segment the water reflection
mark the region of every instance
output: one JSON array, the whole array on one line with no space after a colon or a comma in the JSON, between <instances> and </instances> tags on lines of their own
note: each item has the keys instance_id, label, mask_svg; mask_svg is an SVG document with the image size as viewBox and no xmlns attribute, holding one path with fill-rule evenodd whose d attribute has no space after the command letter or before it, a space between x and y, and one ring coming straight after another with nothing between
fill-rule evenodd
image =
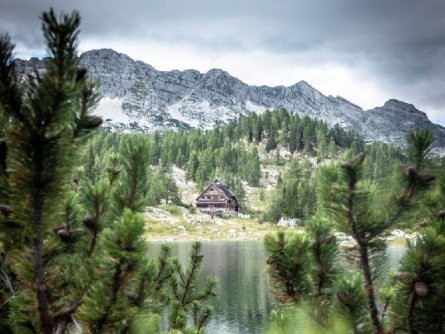
<instances>
[{"instance_id":1,"label":"water reflection","mask_svg":"<svg viewBox=\"0 0 445 334\"><path fill-rule=\"evenodd\" d=\"M266 253L262 241L209 241L202 243L202 251L204 255L203 268L203 277L215 277L218 281L217 291L218 295L211 303L214 308L214 314L207 327L207 333L235 334L242 333L260 333L262 328L266 325L268 316L274 305L274 300L270 292L269 280L266 271ZM174 242L172 246L172 253L185 265L188 260L188 255L191 249L191 242ZM153 243L151 248L154 254L159 251L160 243Z\"/></svg>"},{"instance_id":2,"label":"water reflection","mask_svg":"<svg viewBox=\"0 0 445 334\"><path fill-rule=\"evenodd\" d=\"M218 281L217 291L218 296L211 301L214 308L214 314L207 327L207 333L228 334L241 334L260 333L267 324L268 316L273 308L277 305L270 291L270 284L266 269L266 259L267 255L262 241L203 241L202 246L202 251L204 255L203 268L203 277L215 277ZM171 243L173 255L177 256L182 264L186 265L188 261L188 255L191 249L191 242L178 242ZM404 252L404 246L389 246L388 251L388 257L389 267L397 267L400 259ZM151 243L151 255L156 256L160 247L160 243Z\"/></svg>"}]
</instances>

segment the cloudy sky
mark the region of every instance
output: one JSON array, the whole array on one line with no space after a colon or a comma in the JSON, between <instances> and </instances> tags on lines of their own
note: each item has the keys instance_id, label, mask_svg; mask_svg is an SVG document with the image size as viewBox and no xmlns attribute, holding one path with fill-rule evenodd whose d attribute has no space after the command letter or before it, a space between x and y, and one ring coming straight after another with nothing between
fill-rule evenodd
<instances>
[{"instance_id":1,"label":"cloudy sky","mask_svg":"<svg viewBox=\"0 0 445 334\"><path fill-rule=\"evenodd\" d=\"M445 0L194 0L0 0L0 32L9 32L17 45L16 56L23 58L45 55L38 16L52 5L57 11L79 10L82 17L79 51L100 48L111 48L163 70L194 68L204 72L212 68L222 68L248 84L265 85L291 85L303 79L325 94L340 95L365 108L380 106L391 97L411 103L428 114L434 122L445 125Z\"/></svg>"}]
</instances>

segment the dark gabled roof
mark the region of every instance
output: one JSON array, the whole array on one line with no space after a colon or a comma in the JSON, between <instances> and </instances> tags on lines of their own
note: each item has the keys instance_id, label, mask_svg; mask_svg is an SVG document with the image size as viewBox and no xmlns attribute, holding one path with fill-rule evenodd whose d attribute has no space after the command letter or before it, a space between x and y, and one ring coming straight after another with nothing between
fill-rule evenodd
<instances>
[{"instance_id":1,"label":"dark gabled roof","mask_svg":"<svg viewBox=\"0 0 445 334\"><path fill-rule=\"evenodd\" d=\"M219 181L219 179L216 179L213 183L206 187L204 191L197 197L197 201L211 186L214 186L222 191L227 197L234 198L236 199L236 195L230 190L228 186Z\"/></svg>"},{"instance_id":2,"label":"dark gabled roof","mask_svg":"<svg viewBox=\"0 0 445 334\"><path fill-rule=\"evenodd\" d=\"M215 182L213 184L218 188L224 192L226 196L231 197L237 198L236 197L236 195L229 189L227 185L224 184L218 180L215 180Z\"/></svg>"}]
</instances>

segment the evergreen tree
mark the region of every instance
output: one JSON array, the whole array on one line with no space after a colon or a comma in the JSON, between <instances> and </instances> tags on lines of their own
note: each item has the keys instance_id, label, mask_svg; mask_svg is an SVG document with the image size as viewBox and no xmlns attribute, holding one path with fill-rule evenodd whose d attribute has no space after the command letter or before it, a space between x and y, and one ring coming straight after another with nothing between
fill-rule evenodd
<instances>
[{"instance_id":1,"label":"evergreen tree","mask_svg":"<svg viewBox=\"0 0 445 334\"><path fill-rule=\"evenodd\" d=\"M303 235L280 234L268 237L265 241L270 256L268 260L272 277L278 288L280 299L288 299L311 310L305 312L315 320L317 331L331 325L332 319L339 318L345 320L350 329L345 332L364 333L394 333L398 332L421 333L442 333L445 324L444 309L444 299L445 283L443 274L445 269L444 251L445 211L436 211L442 207L445 196L445 187L442 182L428 197L423 193L432 186L435 177L424 171L428 163L427 154L433 141L431 133L425 130L408 136L407 160L411 165L402 165L402 171L396 188L391 191L391 196L384 195L389 188L379 189L378 183L363 179L364 154L360 153L338 167L326 166L321 169L318 191L321 215L308 222L306 233L312 235L310 239ZM386 229L392 227L399 219L406 219L415 209L427 216L430 225L415 242L409 242L399 271L392 275L383 287L376 291L376 280L379 276L386 244L379 238ZM335 229L346 233L354 239L358 249L351 254L359 259L359 271L349 267L345 267L335 261L338 250L328 222L333 221ZM306 240L313 240L312 248Z\"/></svg>"},{"instance_id":2,"label":"evergreen tree","mask_svg":"<svg viewBox=\"0 0 445 334\"><path fill-rule=\"evenodd\" d=\"M172 307L169 320L170 326L173 329L179 330L184 333L202 333L202 329L208 321L213 311L210 306L202 305L206 300L216 295L215 289L216 287L216 281L213 279L208 279L205 287L203 291L199 291L196 285L202 266L203 255L200 253L201 249L201 243L195 242L190 253L190 260L189 267L185 272L179 262L175 260L174 267L173 280L171 280L171 288L173 292ZM193 323L193 327L187 326L187 315L192 315Z\"/></svg>"},{"instance_id":3,"label":"evergreen tree","mask_svg":"<svg viewBox=\"0 0 445 334\"><path fill-rule=\"evenodd\" d=\"M261 177L261 173L260 162L257 149L256 148L249 154L247 163L245 164L246 168L246 179L250 186L258 186Z\"/></svg>"},{"instance_id":4,"label":"evergreen tree","mask_svg":"<svg viewBox=\"0 0 445 334\"><path fill-rule=\"evenodd\" d=\"M427 204L427 209L421 214L427 222L427 227L416 240L407 242L407 251L402 259L400 269L388 279L389 291L387 301L389 315L398 315L391 318L390 329L398 329L413 333L441 333L445 327L445 278L444 274L445 270L445 213L444 209L445 197L445 178L443 172L438 177L437 185L434 192L430 193Z\"/></svg>"},{"instance_id":5,"label":"evergreen tree","mask_svg":"<svg viewBox=\"0 0 445 334\"><path fill-rule=\"evenodd\" d=\"M375 292L375 277L372 260L376 250L381 251L382 243L376 238L410 210L418 193L423 191L429 187L434 177L428 174L423 174L422 169L425 165L426 155L433 140L431 133L425 130L415 134L410 134L408 138L408 156L412 165L403 167L403 176L401 182L402 189L394 193L392 200L382 203L375 184L362 181L362 173L364 158L364 154L360 153L348 162L342 164L340 170L327 167L322 172L322 180L319 191L322 206L326 209L323 211L334 220L338 229L352 236L358 246L361 269L364 281L369 313L374 333L383 333L384 329L379 312L378 304Z\"/></svg>"},{"instance_id":6,"label":"evergreen tree","mask_svg":"<svg viewBox=\"0 0 445 334\"><path fill-rule=\"evenodd\" d=\"M267 140L265 148L266 152L270 152L272 150L276 149L278 144L277 142L276 133L269 133L267 137Z\"/></svg>"},{"instance_id":7,"label":"evergreen tree","mask_svg":"<svg viewBox=\"0 0 445 334\"><path fill-rule=\"evenodd\" d=\"M267 261L269 268L269 273L275 284L275 296L282 301L290 301L295 303L305 296L309 294L311 288L310 283L310 266L307 265L310 263L310 242L307 237L297 234L287 235L280 231L276 236L270 235L266 236L265 241L265 246L270 255Z\"/></svg>"},{"instance_id":8,"label":"evergreen tree","mask_svg":"<svg viewBox=\"0 0 445 334\"><path fill-rule=\"evenodd\" d=\"M173 265L168 249L163 247L158 262L148 258L147 245L143 237L145 233L145 218L138 212L144 203L147 189L147 142L136 136L123 141L122 168L118 166L118 156L111 154L100 165L104 173L95 175L94 184L78 177L77 160L81 152L82 139L101 124L101 119L88 114L97 101L96 85L88 79L85 69L79 68L75 49L80 19L77 12L57 18L54 10L42 14L43 29L51 57L47 59L46 75L32 74L25 83L18 83L12 56L13 47L8 36L0 37L0 109L2 116L8 119L4 133L6 138L0 140L0 220L0 244L2 248L0 263L0 329L2 333L65 333L77 331L74 324L78 320L83 331L93 333L132 333L143 324L150 324L143 331L159 332L160 312L172 296L167 283L173 279ZM94 144L102 154L107 149L106 145L119 145L118 139L100 135ZM199 331L211 314L194 302L196 322ZM190 280L189 288L198 286L195 273ZM113 138L109 144L104 138Z\"/></svg>"},{"instance_id":9,"label":"evergreen tree","mask_svg":"<svg viewBox=\"0 0 445 334\"><path fill-rule=\"evenodd\" d=\"M124 208L128 208L136 212L141 210L144 203L146 192L148 184L147 179L148 171L148 167L146 158L148 153L146 142L140 139L139 136L132 136L123 142L123 146L121 154L122 171L121 176L121 180L115 193L116 209L118 214L122 213Z\"/></svg>"},{"instance_id":10,"label":"evergreen tree","mask_svg":"<svg viewBox=\"0 0 445 334\"><path fill-rule=\"evenodd\" d=\"M238 178L234 178L233 182L233 186L232 184L231 187L237 198L240 208L240 210L244 212L247 211L247 205L246 198L245 200L246 194L243 185L240 179Z\"/></svg>"},{"instance_id":11,"label":"evergreen tree","mask_svg":"<svg viewBox=\"0 0 445 334\"><path fill-rule=\"evenodd\" d=\"M328 144L328 154L329 158L334 159L337 157L337 149L335 143L335 142L331 137Z\"/></svg>"},{"instance_id":12,"label":"evergreen tree","mask_svg":"<svg viewBox=\"0 0 445 334\"><path fill-rule=\"evenodd\" d=\"M13 282L14 290L10 291L10 317L14 331L24 333L35 332L50 333L64 326L66 319L75 311L77 294L66 294L57 289L64 281L80 283L81 270L74 278L53 275L65 267L65 274L74 273L73 266L82 267L79 257L71 262L65 262L62 256L53 257L53 261L48 261L48 256L59 250L50 248L57 242L68 243L74 241L77 231L71 230L68 221L64 227L59 226L63 220L63 202L67 197L66 176L71 174L80 140L101 124L101 119L88 114L97 101L95 86L86 78L86 70L77 68L76 40L80 18L77 12L57 18L52 10L42 14L43 30L50 56L47 60L47 72L42 78L37 72L29 76L29 80L22 85L18 83L12 56L13 47L8 36L0 37L0 104L2 112L9 120L5 133L5 142L8 148L7 167L8 172L3 174L8 190L2 198L10 213L7 218L14 230L3 229L2 241L5 245L5 264L9 263L8 276ZM60 252L69 252L69 248L61 247ZM12 245L8 239L17 241Z\"/></svg>"},{"instance_id":13,"label":"evergreen tree","mask_svg":"<svg viewBox=\"0 0 445 334\"><path fill-rule=\"evenodd\" d=\"M265 246L270 255L267 260L269 267L269 273L275 285L275 294L278 300L299 303L303 300L317 299L321 303L326 302L331 296L333 287L336 277L338 271L335 259L338 254L338 245L333 234L332 225L325 219L316 215L307 225L305 234L279 232L275 235L268 235L265 239Z\"/></svg>"}]
</instances>

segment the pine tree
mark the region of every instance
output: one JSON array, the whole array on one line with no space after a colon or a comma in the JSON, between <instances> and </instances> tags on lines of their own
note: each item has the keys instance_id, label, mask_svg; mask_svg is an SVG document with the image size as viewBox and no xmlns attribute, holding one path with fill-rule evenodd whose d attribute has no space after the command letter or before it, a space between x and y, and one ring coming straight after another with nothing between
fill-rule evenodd
<instances>
[{"instance_id":1,"label":"pine tree","mask_svg":"<svg viewBox=\"0 0 445 334\"><path fill-rule=\"evenodd\" d=\"M252 150L252 151L248 156L248 160L246 164L245 165L247 170L246 173L246 179L250 186L258 186L261 177L261 173L260 162L257 149L256 148Z\"/></svg>"},{"instance_id":2,"label":"pine tree","mask_svg":"<svg viewBox=\"0 0 445 334\"><path fill-rule=\"evenodd\" d=\"M434 192L430 194L427 204L428 209L423 212L422 216L427 219L428 225L416 240L407 242L407 251L402 259L400 268L388 281L389 290L388 308L390 315L397 315L392 317L389 328L402 330L412 333L441 333L445 327L445 278L444 274L445 270L445 213L444 209L445 191L445 178L442 172L438 179L438 183Z\"/></svg>"},{"instance_id":3,"label":"pine tree","mask_svg":"<svg viewBox=\"0 0 445 334\"><path fill-rule=\"evenodd\" d=\"M338 254L338 244L333 234L332 225L325 219L316 215L308 223L304 234L278 232L276 235L267 235L264 241L266 249L270 254L267 260L269 267L269 273L274 282L276 298L281 301L299 304L303 300L317 299L321 305L330 299L338 270L335 259Z\"/></svg>"},{"instance_id":4,"label":"pine tree","mask_svg":"<svg viewBox=\"0 0 445 334\"><path fill-rule=\"evenodd\" d=\"M282 301L290 301L295 303L305 296L309 294L311 290L310 277L310 266L307 264L310 263L310 242L307 237L297 234L287 235L282 232L278 232L276 236L271 235L265 236L265 246L270 255L267 260L269 267L269 274L274 281L276 298Z\"/></svg>"},{"instance_id":5,"label":"pine tree","mask_svg":"<svg viewBox=\"0 0 445 334\"><path fill-rule=\"evenodd\" d=\"M79 68L75 49L80 19L77 12L57 18L54 10L42 14L43 29L51 57L47 59L47 72L42 76L36 73L30 75L27 81L19 84L12 57L13 46L8 36L0 37L0 109L2 117L6 117L5 139L0 139L0 220L0 243L2 250L0 261L0 328L2 333L65 333L77 331L75 323L80 325L83 331L94 333L124 333L133 332L145 324L155 332L159 330L160 314L171 296L168 281L173 278L173 263L168 249L164 247L157 261L148 258L147 245L143 237L145 233L145 219L139 212L145 200L147 188L147 143L138 136L125 139L120 156L122 167L116 154L99 163L105 173L95 175L95 184L79 177L77 163L83 139L102 123L100 118L88 114L97 101L96 85L87 77L85 69ZM200 330L211 314L194 304ZM101 136L96 143L99 151L104 152L105 138ZM120 144L118 139L113 142L110 146Z\"/></svg>"},{"instance_id":6,"label":"pine tree","mask_svg":"<svg viewBox=\"0 0 445 334\"><path fill-rule=\"evenodd\" d=\"M338 150L335 144L335 142L331 137L328 144L328 152L329 158L334 159L337 157L337 150Z\"/></svg>"},{"instance_id":7,"label":"pine tree","mask_svg":"<svg viewBox=\"0 0 445 334\"><path fill-rule=\"evenodd\" d=\"M0 37L0 103L2 112L9 120L5 133L5 142L8 148L6 181L9 185L5 200L10 212L7 219L16 231L4 230L2 234L2 242L11 238L17 238L16 244L5 243L5 262L8 266L9 277L14 280L14 289L11 293L10 314L14 331L52 333L74 310L77 296L61 293L56 289L64 279L73 282L73 278L55 277L52 274L64 266L62 257L55 257L53 261L48 261L48 256L60 250L50 250L54 243L70 243L75 239L77 231L72 230L69 221L65 221L65 226L59 226L63 221L63 203L67 197L66 176L70 174L80 140L101 124L101 119L89 115L89 110L98 102L94 84L86 78L86 69L77 68L76 41L80 19L79 14L64 15L58 20L52 10L42 14L43 30L51 57L47 59L47 72L43 77L37 73L31 74L24 85L19 84L12 57L13 47L8 36ZM65 263L68 274L75 263ZM61 252L68 252L69 249L61 247Z\"/></svg>"},{"instance_id":8,"label":"pine tree","mask_svg":"<svg viewBox=\"0 0 445 334\"><path fill-rule=\"evenodd\" d=\"M115 193L116 211L119 214L123 212L124 208L128 208L136 212L141 210L144 204L147 186L148 165L146 157L148 154L147 147L147 143L139 138L139 136L130 136L123 142L123 146L121 154L123 168L121 175L121 180Z\"/></svg>"},{"instance_id":9,"label":"pine tree","mask_svg":"<svg viewBox=\"0 0 445 334\"><path fill-rule=\"evenodd\" d=\"M269 133L267 137L267 140L265 148L266 152L270 152L272 150L276 149L278 144L277 142L276 133Z\"/></svg>"},{"instance_id":10,"label":"pine tree","mask_svg":"<svg viewBox=\"0 0 445 334\"><path fill-rule=\"evenodd\" d=\"M392 226L411 209L419 194L428 189L434 179L432 175L423 173L427 153L433 141L431 133L427 131L421 131L417 133L411 133L408 137L408 156L412 165L404 165L402 169L403 174L400 182L401 190L394 193L392 199L382 203L375 184L363 181L362 175L363 163L365 157L363 153L359 153L351 160L342 164L339 170L328 166L322 170L319 194L319 198L326 214L334 220L338 229L352 236L357 244L367 300L373 331L377 333L384 333L384 328L381 320L375 288L375 274L373 270L373 260L376 250L382 252L382 244L378 238L386 229Z\"/></svg>"},{"instance_id":11,"label":"pine tree","mask_svg":"<svg viewBox=\"0 0 445 334\"><path fill-rule=\"evenodd\" d=\"M445 270L445 259L443 255L445 250L445 211L441 210L445 196L445 182L441 182L429 196L425 196L425 191L431 188L435 177L424 171L428 163L428 152L433 140L431 133L425 130L408 135L407 160L411 165L402 165L400 178L396 188L391 191L391 196L385 195L389 187L379 188L378 183L363 179L364 154L360 153L339 166L324 166L320 172L318 190L320 213L308 223L307 231L311 236L282 234L265 238L266 248L270 254L268 261L272 277L278 289L280 299L288 299L301 306L299 310L315 320L314 328L321 330L331 325L332 319L343 319L350 329L345 332L364 333L393 333L397 332L422 333L438 333L443 331L445 325L444 308L445 282L443 274ZM399 271L390 276L389 280L378 291L376 285L385 252L385 242L379 238L384 231L401 219L405 219L417 211L424 214L424 219L428 219L429 225L415 242L409 242ZM335 260L338 250L329 222L333 223L335 229L346 233L353 238L358 248L349 255L359 260L360 268L345 267ZM312 245L306 244L304 240L312 240ZM284 327L289 316L285 315Z\"/></svg>"},{"instance_id":12,"label":"pine tree","mask_svg":"<svg viewBox=\"0 0 445 334\"><path fill-rule=\"evenodd\" d=\"M173 280L171 280L171 287L173 292L172 307L169 320L170 328L180 330L184 333L202 333L202 329L208 321L213 311L211 307L201 303L216 295L215 289L217 282L213 279L208 279L205 287L203 291L197 290L197 283L202 267L203 255L200 253L201 249L201 242L194 242L190 254L190 260L189 267L185 272L178 261L175 262L174 267ZM187 315L192 315L193 323L193 327L187 326Z\"/></svg>"}]
</instances>

